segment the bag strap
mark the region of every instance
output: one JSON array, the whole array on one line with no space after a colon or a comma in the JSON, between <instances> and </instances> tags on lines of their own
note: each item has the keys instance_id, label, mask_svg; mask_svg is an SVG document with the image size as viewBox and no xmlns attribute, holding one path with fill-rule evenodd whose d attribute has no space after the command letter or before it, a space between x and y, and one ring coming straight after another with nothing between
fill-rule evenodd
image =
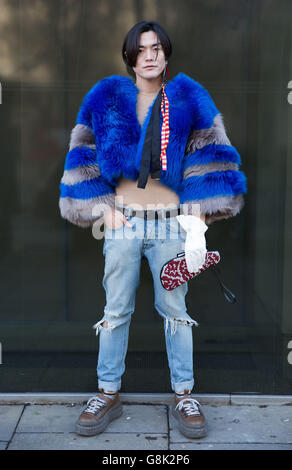
<instances>
[{"instance_id":1,"label":"bag strap","mask_svg":"<svg viewBox=\"0 0 292 470\"><path fill-rule=\"evenodd\" d=\"M221 275L221 272L218 266L214 265L212 266L211 267L211 271L213 271L217 278L221 288L223 294L227 301L233 304L233 303L237 302L237 300L235 296L230 289L227 288L223 283L220 277L219 272Z\"/></svg>"}]
</instances>

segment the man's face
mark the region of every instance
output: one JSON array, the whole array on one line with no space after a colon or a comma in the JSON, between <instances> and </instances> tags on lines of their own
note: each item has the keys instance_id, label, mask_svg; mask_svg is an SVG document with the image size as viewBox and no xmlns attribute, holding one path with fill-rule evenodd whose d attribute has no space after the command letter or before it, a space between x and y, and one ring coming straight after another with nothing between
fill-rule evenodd
<instances>
[{"instance_id":1,"label":"man's face","mask_svg":"<svg viewBox=\"0 0 292 470\"><path fill-rule=\"evenodd\" d=\"M158 36L154 31L143 32L140 36L139 47L139 52L137 58L135 67L133 67L133 71L137 74L136 75L143 79L155 79L161 75L165 67L165 55ZM146 68L151 65L153 68Z\"/></svg>"}]
</instances>

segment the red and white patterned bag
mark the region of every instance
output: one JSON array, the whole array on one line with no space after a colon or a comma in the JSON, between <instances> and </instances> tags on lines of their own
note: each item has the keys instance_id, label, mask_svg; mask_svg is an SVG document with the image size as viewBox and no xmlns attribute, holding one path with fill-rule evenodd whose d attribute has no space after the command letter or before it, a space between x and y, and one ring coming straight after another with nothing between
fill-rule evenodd
<instances>
[{"instance_id":1,"label":"red and white patterned bag","mask_svg":"<svg viewBox=\"0 0 292 470\"><path fill-rule=\"evenodd\" d=\"M215 270L215 266L219 263L220 259L220 255L218 251L207 251L205 261L202 267L196 272L189 272L187 268L185 256L185 251L178 253L176 257L171 259L162 266L160 274L161 283L164 288L169 291L173 290L184 283L197 276L204 271L214 265L213 269L218 279L222 289L224 295L227 300L232 303L236 302L235 296L222 282L216 270Z\"/></svg>"},{"instance_id":2,"label":"red and white patterned bag","mask_svg":"<svg viewBox=\"0 0 292 470\"><path fill-rule=\"evenodd\" d=\"M172 290L201 273L211 266L217 264L220 260L220 255L218 251L207 251L204 265L196 272L189 272L187 268L185 256L185 252L183 251L163 265L160 276L163 287L167 290Z\"/></svg>"}]
</instances>

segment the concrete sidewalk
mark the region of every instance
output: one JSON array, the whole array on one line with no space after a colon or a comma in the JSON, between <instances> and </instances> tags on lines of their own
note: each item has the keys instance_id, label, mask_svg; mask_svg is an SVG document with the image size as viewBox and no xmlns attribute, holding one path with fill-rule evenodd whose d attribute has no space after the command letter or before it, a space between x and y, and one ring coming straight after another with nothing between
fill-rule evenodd
<instances>
[{"instance_id":1,"label":"concrete sidewalk","mask_svg":"<svg viewBox=\"0 0 292 470\"><path fill-rule=\"evenodd\" d=\"M123 405L123 416L111 422L104 433L91 437L83 437L74 433L75 422L85 405L86 400L82 400L78 403L45 404L35 403L11 404L0 398L0 450L134 450L159 450L163 451L176 450L235 450L263 449L292 450L292 401L282 400L272 402L254 399L247 401L249 397L221 400L205 400L201 397L193 395L201 403L209 425L209 435L199 440L185 438L177 429L176 422L170 412L171 396L167 397L164 403L156 403L162 400L153 399L152 403L137 403L127 394L120 394Z\"/></svg>"}]
</instances>

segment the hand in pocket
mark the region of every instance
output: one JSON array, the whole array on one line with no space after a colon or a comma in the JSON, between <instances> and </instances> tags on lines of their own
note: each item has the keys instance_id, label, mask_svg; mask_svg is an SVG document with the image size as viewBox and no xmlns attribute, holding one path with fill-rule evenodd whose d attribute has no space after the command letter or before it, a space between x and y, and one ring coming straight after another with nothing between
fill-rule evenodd
<instances>
[{"instance_id":1,"label":"hand in pocket","mask_svg":"<svg viewBox=\"0 0 292 470\"><path fill-rule=\"evenodd\" d=\"M132 224L128 221L122 212L114 209L109 209L105 212L104 217L104 222L106 227L110 229L119 229L124 224L129 227L132 228Z\"/></svg>"}]
</instances>

